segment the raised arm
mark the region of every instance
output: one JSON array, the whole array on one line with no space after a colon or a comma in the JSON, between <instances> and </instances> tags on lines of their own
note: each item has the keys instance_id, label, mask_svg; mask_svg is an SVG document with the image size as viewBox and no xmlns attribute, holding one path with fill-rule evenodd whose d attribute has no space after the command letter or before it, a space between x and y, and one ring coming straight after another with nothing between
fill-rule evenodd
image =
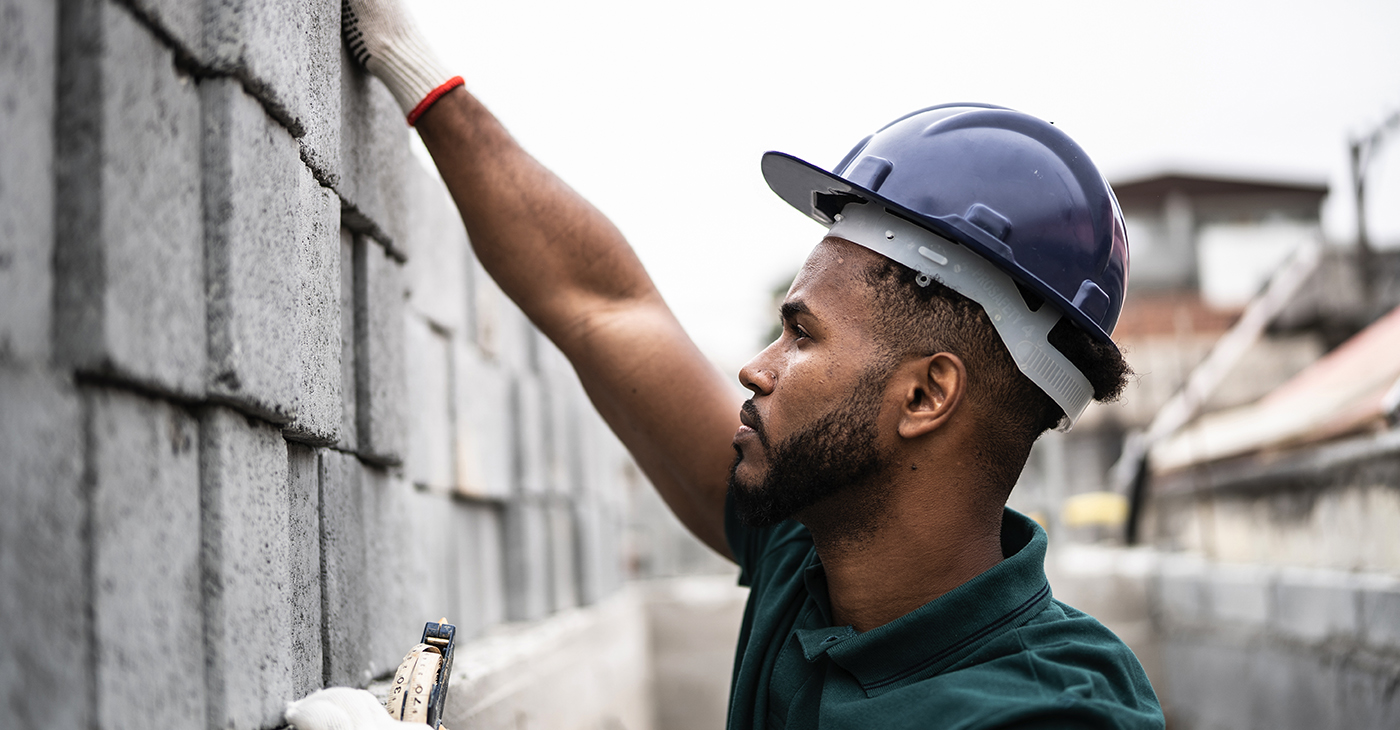
<instances>
[{"instance_id":1,"label":"raised arm","mask_svg":"<svg viewBox=\"0 0 1400 730\"><path fill-rule=\"evenodd\" d=\"M445 79L395 0L350 0L346 36L357 58L386 82L417 127L459 209L478 259L501 287L570 360L594 404L681 521L706 544L729 556L723 530L723 504L741 398L686 334L616 226L522 149L488 110L463 87L439 83ZM423 110L421 101L435 93L441 96Z\"/></svg>"}]
</instances>

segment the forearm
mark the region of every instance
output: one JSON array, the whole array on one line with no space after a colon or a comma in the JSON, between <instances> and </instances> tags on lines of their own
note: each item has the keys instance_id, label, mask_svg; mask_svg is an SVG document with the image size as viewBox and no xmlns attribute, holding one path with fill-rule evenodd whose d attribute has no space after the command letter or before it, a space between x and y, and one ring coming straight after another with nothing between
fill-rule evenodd
<instances>
[{"instance_id":1,"label":"forearm","mask_svg":"<svg viewBox=\"0 0 1400 730\"><path fill-rule=\"evenodd\" d=\"M491 276L545 334L567 351L574 348L587 324L581 320L609 309L636 305L665 306L637 256L611 221L523 150L488 110L462 87L444 96L418 120L416 125L460 211L476 255Z\"/></svg>"}]
</instances>

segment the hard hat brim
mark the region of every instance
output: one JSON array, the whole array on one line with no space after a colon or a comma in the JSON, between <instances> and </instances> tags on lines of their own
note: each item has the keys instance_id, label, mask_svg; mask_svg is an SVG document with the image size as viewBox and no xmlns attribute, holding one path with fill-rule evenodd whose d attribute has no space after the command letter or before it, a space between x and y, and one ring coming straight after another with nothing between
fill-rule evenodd
<instances>
[{"instance_id":1,"label":"hard hat brim","mask_svg":"<svg viewBox=\"0 0 1400 730\"><path fill-rule=\"evenodd\" d=\"M830 213L823 210L822 200L840 200L842 195L882 204L889 210L942 236L965 246L1008 274L1018 283L1032 290L1077 326L1098 340L1116 345L1102 327L1073 305L1066 297L1022 267L1015 264L1008 246L960 216L933 217L921 214L866 188L852 183L820 167L787 153L768 151L762 156L761 169L767 184L780 198L799 211L828 228L834 223Z\"/></svg>"}]
</instances>

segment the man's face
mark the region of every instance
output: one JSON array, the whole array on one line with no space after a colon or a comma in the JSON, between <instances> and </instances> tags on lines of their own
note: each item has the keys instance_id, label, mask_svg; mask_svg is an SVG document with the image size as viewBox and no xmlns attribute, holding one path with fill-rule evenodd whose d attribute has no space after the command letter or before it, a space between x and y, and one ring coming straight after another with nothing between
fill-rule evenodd
<instances>
[{"instance_id":1,"label":"man's face","mask_svg":"<svg viewBox=\"0 0 1400 730\"><path fill-rule=\"evenodd\" d=\"M839 492L862 491L855 503L875 508L878 497L870 486L887 465L880 424L888 368L871 326L873 300L861 275L875 254L848 242L827 239L814 250L794 282L783 304L784 334L741 370L740 379L754 394L741 411L742 426L734 438L736 454L728 485L742 519L752 526L774 525Z\"/></svg>"}]
</instances>

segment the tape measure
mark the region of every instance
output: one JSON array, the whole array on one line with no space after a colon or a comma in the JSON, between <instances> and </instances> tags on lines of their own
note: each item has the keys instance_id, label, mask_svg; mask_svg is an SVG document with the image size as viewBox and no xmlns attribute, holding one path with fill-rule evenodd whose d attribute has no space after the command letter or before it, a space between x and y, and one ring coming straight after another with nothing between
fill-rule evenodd
<instances>
[{"instance_id":1,"label":"tape measure","mask_svg":"<svg viewBox=\"0 0 1400 730\"><path fill-rule=\"evenodd\" d=\"M447 623L444 617L439 622L426 624L420 643L413 647L397 669L386 707L393 718L406 722L421 723L436 729L440 727L452 665L455 642L455 626Z\"/></svg>"}]
</instances>

